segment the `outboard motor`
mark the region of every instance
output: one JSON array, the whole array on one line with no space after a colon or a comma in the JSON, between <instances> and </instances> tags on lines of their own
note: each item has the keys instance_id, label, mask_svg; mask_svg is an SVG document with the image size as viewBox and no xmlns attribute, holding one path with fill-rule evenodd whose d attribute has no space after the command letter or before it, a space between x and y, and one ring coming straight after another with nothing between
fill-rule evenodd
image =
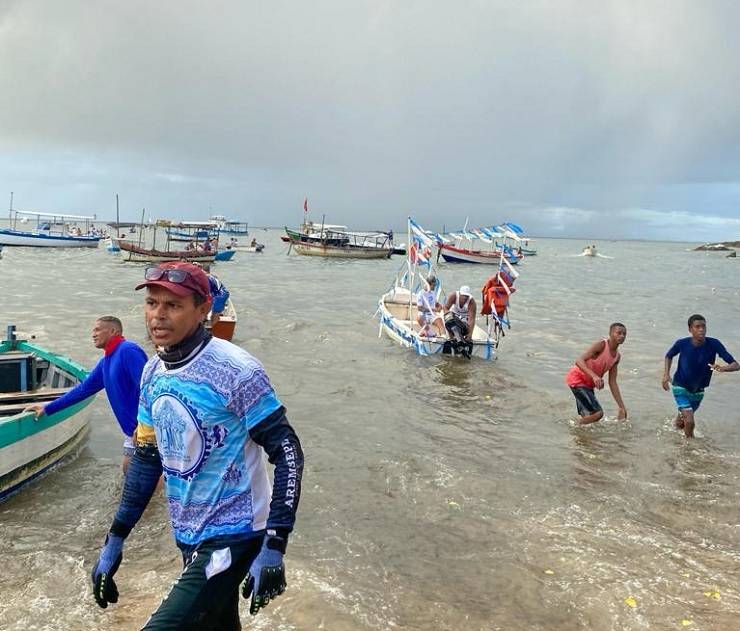
<instances>
[{"instance_id":1,"label":"outboard motor","mask_svg":"<svg viewBox=\"0 0 740 631\"><path fill-rule=\"evenodd\" d=\"M453 313L449 312L444 317L445 328L449 332L453 339L446 342L443 348L443 353L448 354L454 352L455 356L459 354L469 359L471 358L472 350L472 343L467 342L464 338L468 331L468 326Z\"/></svg>"}]
</instances>

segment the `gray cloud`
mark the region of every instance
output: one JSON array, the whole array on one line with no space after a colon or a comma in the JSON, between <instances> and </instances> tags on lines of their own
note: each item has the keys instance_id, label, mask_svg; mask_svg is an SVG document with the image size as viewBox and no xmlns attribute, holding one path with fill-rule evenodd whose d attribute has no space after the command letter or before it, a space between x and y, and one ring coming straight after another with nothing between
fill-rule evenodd
<instances>
[{"instance_id":1,"label":"gray cloud","mask_svg":"<svg viewBox=\"0 0 740 631\"><path fill-rule=\"evenodd\" d=\"M17 192L19 205L88 212L112 207L113 192L120 192L132 217L142 205L160 216L202 218L209 206L260 223L295 222L304 194L334 221L364 226L398 224L409 211L433 223L491 222L507 218L531 223L540 234L568 234L583 229L584 222L554 209L582 209L600 216L622 212L657 237L684 235L684 217L714 216L717 239L738 211L740 43L734 32L740 9L730 2L393 2L110 2L17 0L0 9L0 181ZM665 225L629 214L637 207L673 220ZM605 222L596 220L592 227L602 235Z\"/></svg>"}]
</instances>

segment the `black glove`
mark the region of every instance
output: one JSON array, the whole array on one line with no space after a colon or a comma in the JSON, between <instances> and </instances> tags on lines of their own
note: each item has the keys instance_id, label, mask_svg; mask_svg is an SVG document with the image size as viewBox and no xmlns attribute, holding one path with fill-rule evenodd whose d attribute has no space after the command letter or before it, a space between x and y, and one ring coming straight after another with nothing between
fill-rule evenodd
<instances>
[{"instance_id":1,"label":"black glove","mask_svg":"<svg viewBox=\"0 0 740 631\"><path fill-rule=\"evenodd\" d=\"M250 614L256 615L261 607L266 607L272 599L283 593L287 585L285 578L285 571L283 560L286 547L286 540L280 537L268 534L265 538L260 552L253 561L242 588L242 597L249 598L251 594Z\"/></svg>"},{"instance_id":2,"label":"black glove","mask_svg":"<svg viewBox=\"0 0 740 631\"><path fill-rule=\"evenodd\" d=\"M113 577L122 560L122 551L124 539L119 536L108 534L104 546L101 551L99 558L92 571L93 595L98 605L102 608L107 608L108 603L118 603L118 590Z\"/></svg>"}]
</instances>

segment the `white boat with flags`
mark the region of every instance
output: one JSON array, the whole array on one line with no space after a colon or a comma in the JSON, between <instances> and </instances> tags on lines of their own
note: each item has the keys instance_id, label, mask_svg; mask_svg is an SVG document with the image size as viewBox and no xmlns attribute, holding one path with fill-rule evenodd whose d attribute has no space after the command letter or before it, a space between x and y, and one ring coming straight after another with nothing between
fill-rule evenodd
<instances>
[{"instance_id":1,"label":"white boat with flags","mask_svg":"<svg viewBox=\"0 0 740 631\"><path fill-rule=\"evenodd\" d=\"M407 258L388 291L380 297L376 314L380 321L379 337L384 333L402 346L412 349L420 355L453 354L490 360L494 359L505 327L509 326L508 319L500 317L495 309L484 320L478 319L473 324L472 340L468 343L456 334L449 317L445 318L446 335L442 336L432 330L423 331L417 320L419 314L417 304L420 293L429 291L428 277L435 274L432 262L432 250L439 236L426 231L409 216L408 223L408 240L409 246ZM509 279L509 287L518 274L504 257L500 257L499 271L496 275ZM434 291L438 303L444 303L441 283L437 282Z\"/></svg>"}]
</instances>

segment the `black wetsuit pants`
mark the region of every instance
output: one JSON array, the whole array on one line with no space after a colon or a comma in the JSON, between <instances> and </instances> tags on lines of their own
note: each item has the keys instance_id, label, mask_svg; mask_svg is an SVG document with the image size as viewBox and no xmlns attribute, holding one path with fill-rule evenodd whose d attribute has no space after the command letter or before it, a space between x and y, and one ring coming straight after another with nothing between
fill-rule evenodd
<instances>
[{"instance_id":1,"label":"black wetsuit pants","mask_svg":"<svg viewBox=\"0 0 740 631\"><path fill-rule=\"evenodd\" d=\"M208 541L195 548L182 550L185 568L168 595L141 631L238 631L242 629L239 617L240 586L245 578L253 561L261 549L262 536L240 541L227 543L217 540Z\"/></svg>"}]
</instances>

